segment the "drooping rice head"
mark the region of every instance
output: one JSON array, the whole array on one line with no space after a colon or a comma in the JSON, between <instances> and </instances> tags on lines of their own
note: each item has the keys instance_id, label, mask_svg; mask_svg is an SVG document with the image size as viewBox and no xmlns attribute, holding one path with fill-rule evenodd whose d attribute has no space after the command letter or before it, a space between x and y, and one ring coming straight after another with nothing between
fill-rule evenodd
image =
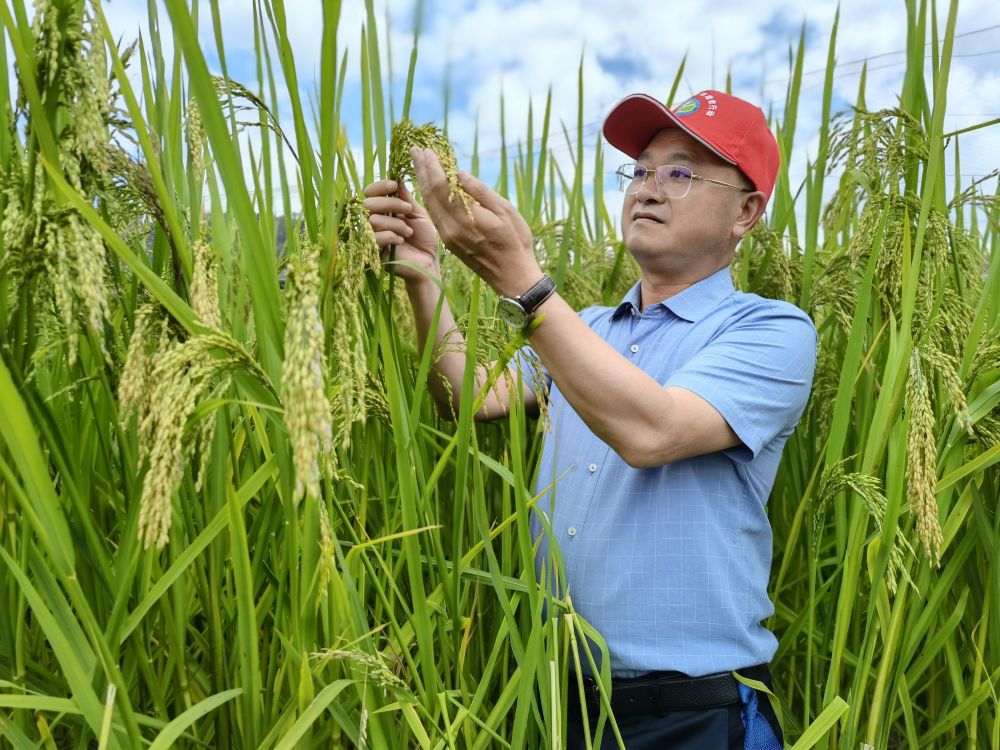
<instances>
[{"instance_id":1,"label":"drooping rice head","mask_svg":"<svg viewBox=\"0 0 1000 750\"><path fill-rule=\"evenodd\" d=\"M451 145L438 128L432 122L417 126L409 120L402 120L393 125L391 134L388 170L388 178L398 183L410 180L415 176L410 151L412 147L429 148L438 156L449 183L450 190L449 199L459 198L470 213L474 200L459 182L457 161Z\"/></svg>"}]
</instances>

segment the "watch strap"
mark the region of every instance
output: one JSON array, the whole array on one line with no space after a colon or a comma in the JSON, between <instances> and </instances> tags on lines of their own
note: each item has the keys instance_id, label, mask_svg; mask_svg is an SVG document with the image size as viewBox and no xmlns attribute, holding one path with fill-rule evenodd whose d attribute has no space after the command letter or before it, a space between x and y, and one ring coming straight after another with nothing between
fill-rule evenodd
<instances>
[{"instance_id":1,"label":"watch strap","mask_svg":"<svg viewBox=\"0 0 1000 750\"><path fill-rule=\"evenodd\" d=\"M526 315L530 318L539 307L554 293L556 286L554 280L546 273L539 281L522 294L515 298L523 309Z\"/></svg>"}]
</instances>

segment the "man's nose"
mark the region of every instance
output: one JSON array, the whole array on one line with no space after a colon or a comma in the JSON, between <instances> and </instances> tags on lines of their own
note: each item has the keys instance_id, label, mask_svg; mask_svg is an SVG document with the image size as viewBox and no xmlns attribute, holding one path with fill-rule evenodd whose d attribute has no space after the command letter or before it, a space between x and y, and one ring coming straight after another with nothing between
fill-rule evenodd
<instances>
[{"instance_id":1,"label":"man's nose","mask_svg":"<svg viewBox=\"0 0 1000 750\"><path fill-rule=\"evenodd\" d=\"M636 195L636 199L641 202L647 202L651 200L659 202L663 200L664 196L659 191L656 182L655 174L652 170L648 172L640 185Z\"/></svg>"}]
</instances>

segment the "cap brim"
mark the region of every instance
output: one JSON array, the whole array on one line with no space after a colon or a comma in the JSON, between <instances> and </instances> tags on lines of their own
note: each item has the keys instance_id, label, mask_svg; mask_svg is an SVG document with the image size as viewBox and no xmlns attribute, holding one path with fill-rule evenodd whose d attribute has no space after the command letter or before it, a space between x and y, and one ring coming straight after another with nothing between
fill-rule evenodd
<instances>
[{"instance_id":1,"label":"cap brim","mask_svg":"<svg viewBox=\"0 0 1000 750\"><path fill-rule=\"evenodd\" d=\"M611 111L604 122L603 131L606 140L613 146L633 158L638 158L656 133L666 128L679 128L726 162L736 165L736 161L717 146L687 126L672 112L656 99L644 94L633 94L621 100Z\"/></svg>"}]
</instances>

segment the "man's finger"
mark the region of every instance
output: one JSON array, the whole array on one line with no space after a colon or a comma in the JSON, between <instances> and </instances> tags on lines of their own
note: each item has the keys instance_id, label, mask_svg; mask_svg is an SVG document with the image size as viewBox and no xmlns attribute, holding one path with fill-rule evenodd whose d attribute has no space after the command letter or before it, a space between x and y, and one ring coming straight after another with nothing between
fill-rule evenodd
<instances>
[{"instance_id":1,"label":"man's finger","mask_svg":"<svg viewBox=\"0 0 1000 750\"><path fill-rule=\"evenodd\" d=\"M418 178L418 182L423 190L428 185L446 181L444 170L436 154L430 148L413 147L410 153ZM424 179L419 179L422 174Z\"/></svg>"},{"instance_id":2,"label":"man's finger","mask_svg":"<svg viewBox=\"0 0 1000 750\"><path fill-rule=\"evenodd\" d=\"M387 196L383 197L369 197L364 199L363 204L366 210L373 214L404 214L409 213L412 209L412 204L407 201L397 198Z\"/></svg>"},{"instance_id":3,"label":"man's finger","mask_svg":"<svg viewBox=\"0 0 1000 750\"><path fill-rule=\"evenodd\" d=\"M379 231L374 233L376 243L381 249L391 245L400 245L405 244L406 240L397 233L390 231Z\"/></svg>"},{"instance_id":4,"label":"man's finger","mask_svg":"<svg viewBox=\"0 0 1000 750\"><path fill-rule=\"evenodd\" d=\"M473 199L486 209L496 214L506 210L510 207L510 203L484 183L470 173L459 169L458 174L459 183Z\"/></svg>"},{"instance_id":5,"label":"man's finger","mask_svg":"<svg viewBox=\"0 0 1000 750\"><path fill-rule=\"evenodd\" d=\"M386 196L396 192L398 186L396 182L392 180L379 180L369 185L364 188L364 195L372 197L379 196Z\"/></svg>"},{"instance_id":6,"label":"man's finger","mask_svg":"<svg viewBox=\"0 0 1000 750\"><path fill-rule=\"evenodd\" d=\"M410 189L406 184L401 182L397 193L397 197L409 204L408 214L418 216L426 216L427 214L422 205L418 203Z\"/></svg>"},{"instance_id":7,"label":"man's finger","mask_svg":"<svg viewBox=\"0 0 1000 750\"><path fill-rule=\"evenodd\" d=\"M401 182L398 186L397 195L398 198L407 202L413 205L417 204L412 194L405 183Z\"/></svg>"},{"instance_id":8,"label":"man's finger","mask_svg":"<svg viewBox=\"0 0 1000 750\"><path fill-rule=\"evenodd\" d=\"M370 218L369 222L375 232L384 231L390 231L396 233L397 235L407 237L412 236L413 230L403 219L396 217L377 214L372 214Z\"/></svg>"},{"instance_id":9,"label":"man's finger","mask_svg":"<svg viewBox=\"0 0 1000 750\"><path fill-rule=\"evenodd\" d=\"M440 218L448 214L449 210L447 203L449 188L447 179L443 169L436 155L431 149L426 149L414 147L411 151L417 181L420 187L424 200L425 206L437 225Z\"/></svg>"}]
</instances>

